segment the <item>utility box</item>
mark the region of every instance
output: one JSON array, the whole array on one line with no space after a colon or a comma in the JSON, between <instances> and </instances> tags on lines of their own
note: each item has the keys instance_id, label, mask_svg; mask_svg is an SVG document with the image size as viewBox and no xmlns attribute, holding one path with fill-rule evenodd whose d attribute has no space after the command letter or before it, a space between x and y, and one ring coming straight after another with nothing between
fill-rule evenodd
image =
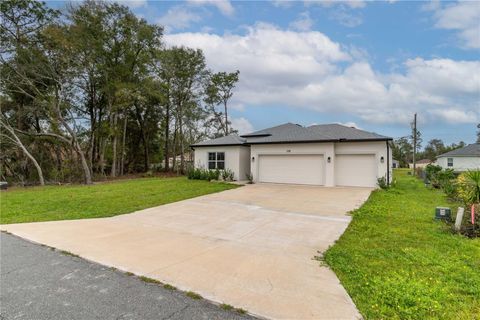
<instances>
[{"instance_id":1,"label":"utility box","mask_svg":"<svg viewBox=\"0 0 480 320\"><path fill-rule=\"evenodd\" d=\"M435 212L435 219L444 220L450 220L451 218L451 209L447 207L436 207Z\"/></svg>"}]
</instances>

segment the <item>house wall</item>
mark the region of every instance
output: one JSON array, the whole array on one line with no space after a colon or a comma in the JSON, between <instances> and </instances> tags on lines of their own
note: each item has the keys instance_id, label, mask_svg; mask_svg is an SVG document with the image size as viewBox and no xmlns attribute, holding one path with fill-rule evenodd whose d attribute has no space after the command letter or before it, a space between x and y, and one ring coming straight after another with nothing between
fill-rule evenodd
<instances>
[{"instance_id":1,"label":"house wall","mask_svg":"<svg viewBox=\"0 0 480 320\"><path fill-rule=\"evenodd\" d=\"M247 180L247 174L251 173L250 164L250 147L239 147L239 173L238 180Z\"/></svg>"},{"instance_id":2,"label":"house wall","mask_svg":"<svg viewBox=\"0 0 480 320\"><path fill-rule=\"evenodd\" d=\"M480 169L480 157L459 157L451 156L453 157L448 157L449 158L453 158L453 167L448 167L447 165L447 157L443 157L437 159L435 163L443 168L448 169L448 168L453 169L455 170L453 171L463 171L475 169Z\"/></svg>"},{"instance_id":3,"label":"house wall","mask_svg":"<svg viewBox=\"0 0 480 320\"><path fill-rule=\"evenodd\" d=\"M375 141L373 142L355 142L333 143L309 143L287 144L271 144L251 145L250 153L251 169L254 179L258 183L259 174L258 170L259 162L259 156L264 155L307 154L312 155L316 154L323 155L325 171L324 182L324 186L335 186L335 154L373 154L377 165L376 179L387 175L387 170L390 170L390 182L392 175L392 169L388 168L387 159L387 149L385 141ZM384 157L384 161L382 164L379 158ZM390 164L392 160L391 149L390 151ZM328 164L328 157L332 159Z\"/></svg>"},{"instance_id":4,"label":"house wall","mask_svg":"<svg viewBox=\"0 0 480 320\"><path fill-rule=\"evenodd\" d=\"M242 146L220 146L216 147L196 147L194 151L194 164L195 168L199 168L208 169L208 152L225 152L225 168L234 171L234 180L246 180L246 173L250 171L250 166L249 157L250 151L248 147Z\"/></svg>"}]
</instances>

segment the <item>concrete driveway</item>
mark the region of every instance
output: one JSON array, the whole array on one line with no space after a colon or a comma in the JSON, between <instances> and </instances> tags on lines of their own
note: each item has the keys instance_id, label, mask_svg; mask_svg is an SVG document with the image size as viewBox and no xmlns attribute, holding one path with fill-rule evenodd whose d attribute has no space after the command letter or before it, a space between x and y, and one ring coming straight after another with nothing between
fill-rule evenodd
<instances>
[{"instance_id":1,"label":"concrete driveway","mask_svg":"<svg viewBox=\"0 0 480 320\"><path fill-rule=\"evenodd\" d=\"M346 213L360 206L369 196L371 188L332 188L292 185L255 184L228 191L187 200L110 218L3 225L1 228L24 238L74 253L88 259L123 270L154 278L182 289L197 292L207 299L245 309L253 314L269 318L288 319L360 319L360 314L333 272L326 267L322 267L313 257L330 246L344 231L351 219Z\"/></svg>"}]
</instances>

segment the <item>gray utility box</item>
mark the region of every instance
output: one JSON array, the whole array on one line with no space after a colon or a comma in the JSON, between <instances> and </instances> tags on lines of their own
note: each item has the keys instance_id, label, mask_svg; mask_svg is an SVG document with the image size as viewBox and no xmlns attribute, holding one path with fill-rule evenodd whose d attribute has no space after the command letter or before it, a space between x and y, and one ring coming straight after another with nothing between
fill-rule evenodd
<instances>
[{"instance_id":1,"label":"gray utility box","mask_svg":"<svg viewBox=\"0 0 480 320\"><path fill-rule=\"evenodd\" d=\"M451 209L447 207L436 207L435 212L435 219L448 220L452 219L451 218Z\"/></svg>"}]
</instances>

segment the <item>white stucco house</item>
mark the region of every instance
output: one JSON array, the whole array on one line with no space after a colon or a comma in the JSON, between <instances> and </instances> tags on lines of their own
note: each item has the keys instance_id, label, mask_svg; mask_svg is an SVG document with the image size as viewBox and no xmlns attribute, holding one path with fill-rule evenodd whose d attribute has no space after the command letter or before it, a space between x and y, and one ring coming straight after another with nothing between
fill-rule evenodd
<instances>
[{"instance_id":1,"label":"white stucco house","mask_svg":"<svg viewBox=\"0 0 480 320\"><path fill-rule=\"evenodd\" d=\"M468 170L480 170L480 143L475 143L466 146L462 148L456 149L438 156L436 162L436 164L446 169L452 169L456 172L460 172Z\"/></svg>"},{"instance_id":2,"label":"white stucco house","mask_svg":"<svg viewBox=\"0 0 480 320\"><path fill-rule=\"evenodd\" d=\"M232 135L195 144L191 146L194 150L194 163L196 168L221 169L229 169L234 172L236 180L246 180L247 173L251 173L255 182L303 184L329 186L347 186L376 187L378 178L384 177L391 182L392 173L391 169L392 157L389 143L392 138L346 126L336 124L314 125L306 127L290 123L280 125L240 136Z\"/></svg>"}]
</instances>

